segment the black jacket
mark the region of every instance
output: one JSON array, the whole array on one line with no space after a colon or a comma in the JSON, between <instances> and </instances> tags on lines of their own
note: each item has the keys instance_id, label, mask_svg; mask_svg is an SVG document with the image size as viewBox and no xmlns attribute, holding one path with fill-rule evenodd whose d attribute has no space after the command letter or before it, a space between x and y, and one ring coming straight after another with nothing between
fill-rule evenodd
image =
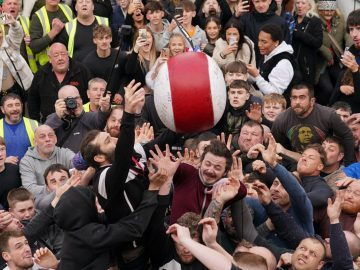
<instances>
[{"instance_id":1,"label":"black jacket","mask_svg":"<svg viewBox=\"0 0 360 270\"><path fill-rule=\"evenodd\" d=\"M258 37L261 27L266 24L275 24L279 25L282 29L284 34L284 39L287 43L291 43L290 40L290 35L287 23L285 19L275 14L276 6L275 0L273 1L269 8L268 12L264 13L258 13L255 9L238 17L243 25L244 27L244 34L252 40L254 44L258 44ZM257 66L260 61L260 53L258 47L259 46L255 46L256 60ZM234 16L236 19L235 15Z\"/></svg>"},{"instance_id":2,"label":"black jacket","mask_svg":"<svg viewBox=\"0 0 360 270\"><path fill-rule=\"evenodd\" d=\"M157 192L147 191L144 192L142 201L138 208L133 213L114 224L105 225L98 222L98 217L95 202L95 195L88 187L72 187L62 196L54 211L54 218L58 226L64 230L64 239L60 263L57 269L75 270L86 269L100 270L109 268L109 249L120 246L137 238L141 237L146 228L157 205Z\"/></svg>"},{"instance_id":3,"label":"black jacket","mask_svg":"<svg viewBox=\"0 0 360 270\"><path fill-rule=\"evenodd\" d=\"M303 82L313 86L315 81L316 65L316 60L317 50L321 47L323 38L323 34L321 24L321 20L314 16L312 17L304 17L303 21L299 25L297 22L294 30L293 35L292 45L294 49L294 55L298 62L302 75ZM295 18L296 23L298 18Z\"/></svg>"},{"instance_id":4,"label":"black jacket","mask_svg":"<svg viewBox=\"0 0 360 270\"><path fill-rule=\"evenodd\" d=\"M57 79L55 74L52 69L52 65L48 63L41 68L39 70L35 75L31 86L29 90L28 101L28 105L29 115L31 119L40 120L44 123L47 116L55 111L54 105L58 97L58 91L62 86L69 85L73 85L78 89L84 104L88 101L86 91L88 87L88 82L91 78L89 72L86 67L81 64L70 59L69 68L61 84Z\"/></svg>"}]
</instances>

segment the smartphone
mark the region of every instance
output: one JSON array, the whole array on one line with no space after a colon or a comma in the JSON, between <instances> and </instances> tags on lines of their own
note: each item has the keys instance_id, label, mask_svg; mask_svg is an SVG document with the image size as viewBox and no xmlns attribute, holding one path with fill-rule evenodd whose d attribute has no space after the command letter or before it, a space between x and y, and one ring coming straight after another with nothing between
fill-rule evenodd
<instances>
[{"instance_id":1,"label":"smartphone","mask_svg":"<svg viewBox=\"0 0 360 270\"><path fill-rule=\"evenodd\" d=\"M183 7L177 7L176 6L175 11L174 17L178 16L179 17L183 17Z\"/></svg>"},{"instance_id":2,"label":"smartphone","mask_svg":"<svg viewBox=\"0 0 360 270\"><path fill-rule=\"evenodd\" d=\"M0 24L6 24L7 18L6 14L2 13L1 15L0 13Z\"/></svg>"},{"instance_id":3,"label":"smartphone","mask_svg":"<svg viewBox=\"0 0 360 270\"><path fill-rule=\"evenodd\" d=\"M169 58L170 54L170 52L169 48L163 48L161 51L161 57L164 57Z\"/></svg>"},{"instance_id":4,"label":"smartphone","mask_svg":"<svg viewBox=\"0 0 360 270\"><path fill-rule=\"evenodd\" d=\"M147 38L147 30L145 29L139 29L139 34L140 38L146 40Z\"/></svg>"},{"instance_id":5,"label":"smartphone","mask_svg":"<svg viewBox=\"0 0 360 270\"><path fill-rule=\"evenodd\" d=\"M236 37L232 36L230 36L229 39L229 44L230 46L236 44L237 44L238 41Z\"/></svg>"}]
</instances>

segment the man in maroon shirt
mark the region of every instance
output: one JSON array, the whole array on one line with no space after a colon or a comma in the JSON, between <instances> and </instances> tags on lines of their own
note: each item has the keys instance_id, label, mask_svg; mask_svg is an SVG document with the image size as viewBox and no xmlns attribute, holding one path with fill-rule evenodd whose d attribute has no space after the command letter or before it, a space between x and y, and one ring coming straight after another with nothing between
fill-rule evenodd
<instances>
[{"instance_id":1,"label":"man in maroon shirt","mask_svg":"<svg viewBox=\"0 0 360 270\"><path fill-rule=\"evenodd\" d=\"M227 175L231 168L234 159L224 143L217 140L212 140L209 145L205 148L200 160L200 165L199 169L189 164L172 161L169 157L160 155L154 155L155 165L167 159L166 165L164 163L160 166L165 166L170 176L173 176L174 191L172 205L171 224L175 223L178 218L187 212L193 212L204 216L205 213L212 199L211 191L216 183L220 180L223 185L227 181ZM246 195L246 188L241 182L238 193L234 199L226 203L225 206L229 205L234 200L238 200L242 198ZM219 206L223 207L224 205Z\"/></svg>"}]
</instances>

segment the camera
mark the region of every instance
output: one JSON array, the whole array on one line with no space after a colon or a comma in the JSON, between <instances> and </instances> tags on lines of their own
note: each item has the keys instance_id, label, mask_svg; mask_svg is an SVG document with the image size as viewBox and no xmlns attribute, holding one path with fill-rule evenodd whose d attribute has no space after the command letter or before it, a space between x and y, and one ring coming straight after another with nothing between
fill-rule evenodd
<instances>
[{"instance_id":1,"label":"camera","mask_svg":"<svg viewBox=\"0 0 360 270\"><path fill-rule=\"evenodd\" d=\"M67 109L70 111L72 111L76 109L77 107L77 103L76 98L70 97L68 97L64 99L65 104Z\"/></svg>"}]
</instances>

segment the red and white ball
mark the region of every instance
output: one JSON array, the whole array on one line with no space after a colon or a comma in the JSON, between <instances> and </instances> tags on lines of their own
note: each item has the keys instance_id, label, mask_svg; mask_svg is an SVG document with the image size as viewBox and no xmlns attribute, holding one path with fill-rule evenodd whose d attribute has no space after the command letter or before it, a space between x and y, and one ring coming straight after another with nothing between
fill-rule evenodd
<instances>
[{"instance_id":1,"label":"red and white ball","mask_svg":"<svg viewBox=\"0 0 360 270\"><path fill-rule=\"evenodd\" d=\"M164 125L173 131L180 133L185 133L198 132L210 129L218 122L224 113L226 102L226 87L222 72L214 60L205 54L200 52L187 52L170 58L160 69L154 85L154 101L157 112Z\"/></svg>"}]
</instances>

